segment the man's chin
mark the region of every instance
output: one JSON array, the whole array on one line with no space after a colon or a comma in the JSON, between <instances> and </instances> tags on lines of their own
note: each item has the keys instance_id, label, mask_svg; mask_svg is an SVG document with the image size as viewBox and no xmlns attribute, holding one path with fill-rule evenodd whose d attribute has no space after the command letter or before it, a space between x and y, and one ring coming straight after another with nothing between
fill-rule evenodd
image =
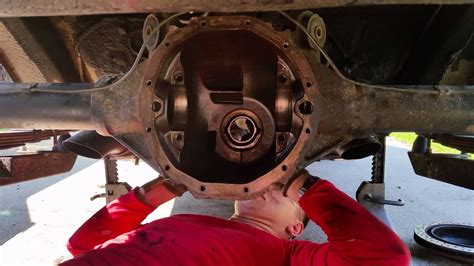
<instances>
[{"instance_id":1,"label":"man's chin","mask_svg":"<svg viewBox=\"0 0 474 266\"><path fill-rule=\"evenodd\" d=\"M263 197L260 197L250 200L236 201L236 207L240 210L244 211L245 210L258 210L264 207L266 202L266 201Z\"/></svg>"}]
</instances>

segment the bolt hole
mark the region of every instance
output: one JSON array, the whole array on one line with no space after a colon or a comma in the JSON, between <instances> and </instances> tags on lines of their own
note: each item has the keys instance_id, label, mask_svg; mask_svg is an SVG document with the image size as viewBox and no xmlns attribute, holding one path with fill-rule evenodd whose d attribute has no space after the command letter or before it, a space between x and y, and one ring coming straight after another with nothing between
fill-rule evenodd
<instances>
[{"instance_id":1,"label":"bolt hole","mask_svg":"<svg viewBox=\"0 0 474 266\"><path fill-rule=\"evenodd\" d=\"M162 106L160 102L156 101L154 101L152 105L152 109L154 112L158 112L160 111Z\"/></svg>"},{"instance_id":2,"label":"bolt hole","mask_svg":"<svg viewBox=\"0 0 474 266\"><path fill-rule=\"evenodd\" d=\"M146 29L146 35L150 35L150 34L152 30L150 26L147 26Z\"/></svg>"},{"instance_id":3,"label":"bolt hole","mask_svg":"<svg viewBox=\"0 0 474 266\"><path fill-rule=\"evenodd\" d=\"M280 74L278 78L279 82L282 83L286 83L288 79L286 75L284 74Z\"/></svg>"},{"instance_id":4,"label":"bolt hole","mask_svg":"<svg viewBox=\"0 0 474 266\"><path fill-rule=\"evenodd\" d=\"M200 25L201 23L201 26L206 26L207 22L205 21L201 21Z\"/></svg>"},{"instance_id":5,"label":"bolt hole","mask_svg":"<svg viewBox=\"0 0 474 266\"><path fill-rule=\"evenodd\" d=\"M176 139L177 141L181 141L183 137L181 136L183 135L180 134L176 135Z\"/></svg>"},{"instance_id":6,"label":"bolt hole","mask_svg":"<svg viewBox=\"0 0 474 266\"><path fill-rule=\"evenodd\" d=\"M311 133L311 130L308 128L307 127L305 131L307 134Z\"/></svg>"},{"instance_id":7,"label":"bolt hole","mask_svg":"<svg viewBox=\"0 0 474 266\"><path fill-rule=\"evenodd\" d=\"M285 49L289 48L289 43L285 42L284 41L283 46Z\"/></svg>"},{"instance_id":8,"label":"bolt hole","mask_svg":"<svg viewBox=\"0 0 474 266\"><path fill-rule=\"evenodd\" d=\"M165 46L168 47L170 46L170 43L169 42L165 42Z\"/></svg>"},{"instance_id":9,"label":"bolt hole","mask_svg":"<svg viewBox=\"0 0 474 266\"><path fill-rule=\"evenodd\" d=\"M316 37L320 39L322 37L323 33L323 32L321 27L317 27L316 30Z\"/></svg>"},{"instance_id":10,"label":"bolt hole","mask_svg":"<svg viewBox=\"0 0 474 266\"><path fill-rule=\"evenodd\" d=\"M249 190L247 187L244 187L244 191L246 194Z\"/></svg>"},{"instance_id":11,"label":"bolt hole","mask_svg":"<svg viewBox=\"0 0 474 266\"><path fill-rule=\"evenodd\" d=\"M170 170L170 166L169 165L165 165L165 171L166 171Z\"/></svg>"},{"instance_id":12,"label":"bolt hole","mask_svg":"<svg viewBox=\"0 0 474 266\"><path fill-rule=\"evenodd\" d=\"M201 186L200 189L201 191L205 191L206 189L206 187L205 186Z\"/></svg>"},{"instance_id":13,"label":"bolt hole","mask_svg":"<svg viewBox=\"0 0 474 266\"><path fill-rule=\"evenodd\" d=\"M306 88L307 86L308 88L312 86L312 83L311 82L307 82L306 84Z\"/></svg>"},{"instance_id":14,"label":"bolt hole","mask_svg":"<svg viewBox=\"0 0 474 266\"><path fill-rule=\"evenodd\" d=\"M147 133L149 133L153 130L152 129L151 127L147 127L146 130Z\"/></svg>"},{"instance_id":15,"label":"bolt hole","mask_svg":"<svg viewBox=\"0 0 474 266\"><path fill-rule=\"evenodd\" d=\"M146 83L146 84L149 88L152 84L152 81L151 80L147 80Z\"/></svg>"},{"instance_id":16,"label":"bolt hole","mask_svg":"<svg viewBox=\"0 0 474 266\"><path fill-rule=\"evenodd\" d=\"M301 114L308 115L312 113L313 111L313 106L311 102L307 101L303 101L299 106L299 110Z\"/></svg>"},{"instance_id":17,"label":"bolt hole","mask_svg":"<svg viewBox=\"0 0 474 266\"><path fill-rule=\"evenodd\" d=\"M246 26L249 26L251 24L251 20L246 20L245 23Z\"/></svg>"},{"instance_id":18,"label":"bolt hole","mask_svg":"<svg viewBox=\"0 0 474 266\"><path fill-rule=\"evenodd\" d=\"M282 168L283 171L287 171L287 166L285 165L283 165Z\"/></svg>"}]
</instances>

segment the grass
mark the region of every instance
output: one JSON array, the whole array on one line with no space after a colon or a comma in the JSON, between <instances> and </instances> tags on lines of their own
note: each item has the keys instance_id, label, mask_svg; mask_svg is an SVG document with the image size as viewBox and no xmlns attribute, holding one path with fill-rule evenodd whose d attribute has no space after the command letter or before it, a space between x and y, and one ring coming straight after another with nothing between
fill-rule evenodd
<instances>
[{"instance_id":1,"label":"grass","mask_svg":"<svg viewBox=\"0 0 474 266\"><path fill-rule=\"evenodd\" d=\"M412 145L415 140L417 136L416 134L411 132L407 133L395 132L397 133L391 133L390 136L395 139L399 141L407 144ZM460 151L456 149L445 146L436 142L432 141L431 144L431 148L434 154L435 153L443 153L458 154L462 151ZM474 158L474 154L469 154L469 158Z\"/></svg>"}]
</instances>

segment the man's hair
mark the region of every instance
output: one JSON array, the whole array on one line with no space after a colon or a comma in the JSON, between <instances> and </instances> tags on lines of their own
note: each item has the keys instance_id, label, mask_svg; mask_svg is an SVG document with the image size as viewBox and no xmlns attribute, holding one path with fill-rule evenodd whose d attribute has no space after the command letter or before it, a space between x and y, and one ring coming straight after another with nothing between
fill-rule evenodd
<instances>
[{"instance_id":1,"label":"man's hair","mask_svg":"<svg viewBox=\"0 0 474 266\"><path fill-rule=\"evenodd\" d=\"M310 219L308 218L301 207L299 208L298 209L298 214L299 218L303 224L305 229Z\"/></svg>"},{"instance_id":2,"label":"man's hair","mask_svg":"<svg viewBox=\"0 0 474 266\"><path fill-rule=\"evenodd\" d=\"M302 221L302 222L304 226L304 228L306 228L310 220L305 214L303 214L304 216L303 220Z\"/></svg>"}]
</instances>

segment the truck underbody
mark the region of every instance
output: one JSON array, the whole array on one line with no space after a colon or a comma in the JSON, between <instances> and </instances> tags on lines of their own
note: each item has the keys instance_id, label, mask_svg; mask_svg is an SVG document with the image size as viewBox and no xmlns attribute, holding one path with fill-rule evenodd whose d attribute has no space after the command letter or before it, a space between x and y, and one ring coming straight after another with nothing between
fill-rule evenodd
<instances>
[{"instance_id":1,"label":"truck underbody","mask_svg":"<svg viewBox=\"0 0 474 266\"><path fill-rule=\"evenodd\" d=\"M166 1L153 1L142 3L63 1L59 6L52 1L0 1L0 62L15 83L0 83L0 128L83 130L80 142L74 135L66 146L80 155L113 158L136 155L174 183L185 184L195 197L239 199L257 197L273 182L285 182L298 170L316 161L331 159L356 159L380 154L385 136L392 132L416 132L425 143L410 155L416 173L473 189L472 161L461 156L440 157L430 154L425 140L432 139L465 152L474 152L474 47L473 43L474 5L458 1L425 1L421 2L395 1L305 1L231 1L223 6L219 2L185 0L171 4Z\"/></svg>"}]
</instances>

